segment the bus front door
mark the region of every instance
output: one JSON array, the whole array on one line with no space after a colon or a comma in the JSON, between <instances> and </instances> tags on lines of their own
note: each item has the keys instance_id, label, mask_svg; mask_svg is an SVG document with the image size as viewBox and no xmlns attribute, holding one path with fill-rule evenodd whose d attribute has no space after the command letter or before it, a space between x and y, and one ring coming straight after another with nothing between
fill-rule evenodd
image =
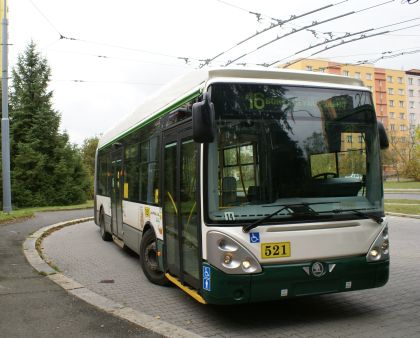
<instances>
[{"instance_id":1,"label":"bus front door","mask_svg":"<svg viewBox=\"0 0 420 338\"><path fill-rule=\"evenodd\" d=\"M186 283L198 289L200 285L199 281L201 256L200 235L199 228L197 190L198 182L197 177L198 145L194 143L191 137L191 129L177 129L170 132L165 132L163 142L163 192L162 196L163 202L163 215L165 243L165 262L167 270L170 274L177 277L182 283Z\"/></svg>"},{"instance_id":2,"label":"bus front door","mask_svg":"<svg viewBox=\"0 0 420 338\"><path fill-rule=\"evenodd\" d=\"M112 185L111 198L112 220L112 234L118 238L122 238L122 225L123 221L122 216L122 198L123 176L122 157L123 153L122 149L118 149L112 153Z\"/></svg>"}]
</instances>

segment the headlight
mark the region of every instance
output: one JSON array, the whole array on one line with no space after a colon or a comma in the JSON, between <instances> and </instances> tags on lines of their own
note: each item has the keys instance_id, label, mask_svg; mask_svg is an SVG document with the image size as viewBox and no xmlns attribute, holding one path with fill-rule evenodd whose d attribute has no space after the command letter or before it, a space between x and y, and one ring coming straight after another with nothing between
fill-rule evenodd
<instances>
[{"instance_id":1,"label":"headlight","mask_svg":"<svg viewBox=\"0 0 420 338\"><path fill-rule=\"evenodd\" d=\"M235 274L258 273L262 271L262 269L258 261L248 249L247 249L241 244L227 235L217 231L210 231L207 235L207 258L209 263L219 269L229 274Z\"/></svg>"},{"instance_id":2,"label":"headlight","mask_svg":"<svg viewBox=\"0 0 420 338\"><path fill-rule=\"evenodd\" d=\"M382 230L370 248L366 258L368 262L373 262L378 261L385 260L389 259L389 241L388 226L389 225L385 224Z\"/></svg>"}]
</instances>

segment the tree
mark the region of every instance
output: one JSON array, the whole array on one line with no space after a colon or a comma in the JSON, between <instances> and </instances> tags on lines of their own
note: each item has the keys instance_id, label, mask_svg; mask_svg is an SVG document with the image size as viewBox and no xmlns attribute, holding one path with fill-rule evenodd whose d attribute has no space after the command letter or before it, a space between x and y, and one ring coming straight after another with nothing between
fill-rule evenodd
<instances>
[{"instance_id":1,"label":"tree","mask_svg":"<svg viewBox=\"0 0 420 338\"><path fill-rule=\"evenodd\" d=\"M94 185L95 161L95 157L97 146L98 146L99 138L97 136L85 139L81 148L81 152L83 164L87 171L89 176L89 194L93 199L94 189Z\"/></svg>"},{"instance_id":2,"label":"tree","mask_svg":"<svg viewBox=\"0 0 420 338\"><path fill-rule=\"evenodd\" d=\"M12 83L10 99L11 108L10 115L12 196L14 204L20 207L27 206L36 206L80 203L85 201L88 188L88 179L86 171L83 166L79 151L69 143L68 134L59 132L61 115L52 106L52 92L48 90L51 71L46 59L37 52L35 42L30 42L23 54L19 55L17 65L12 71Z\"/></svg>"},{"instance_id":3,"label":"tree","mask_svg":"<svg viewBox=\"0 0 420 338\"><path fill-rule=\"evenodd\" d=\"M417 127L417 128L413 134L413 138L412 143L413 145L411 153L411 157L407 164L406 169L406 176L417 181L420 181L420 127Z\"/></svg>"}]
</instances>

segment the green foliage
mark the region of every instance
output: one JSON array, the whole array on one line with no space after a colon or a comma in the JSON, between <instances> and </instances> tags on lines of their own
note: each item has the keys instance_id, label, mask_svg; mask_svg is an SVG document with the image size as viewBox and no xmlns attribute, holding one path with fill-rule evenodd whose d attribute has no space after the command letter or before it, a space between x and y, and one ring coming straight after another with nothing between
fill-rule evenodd
<instances>
[{"instance_id":1,"label":"green foliage","mask_svg":"<svg viewBox=\"0 0 420 338\"><path fill-rule=\"evenodd\" d=\"M13 203L18 207L56 205L65 205L81 203L86 200L89 186L88 175L83 165L80 151L69 143L68 134L59 132L60 120L60 114L52 108L52 92L47 90L51 72L46 59L37 52L35 43L31 42L23 54L18 57L18 62L12 73L13 84L10 97L11 109L10 114L12 194Z\"/></svg>"},{"instance_id":2,"label":"green foliage","mask_svg":"<svg viewBox=\"0 0 420 338\"><path fill-rule=\"evenodd\" d=\"M83 144L81 148L81 152L83 164L87 171L89 178L89 197L93 199L94 191L94 184L95 162L95 157L97 146L98 146L99 138L95 136L84 140Z\"/></svg>"},{"instance_id":3,"label":"green foliage","mask_svg":"<svg viewBox=\"0 0 420 338\"><path fill-rule=\"evenodd\" d=\"M406 176L417 181L420 181L420 127L417 127L415 134L413 145L413 148L411 153L411 157L408 162L405 169Z\"/></svg>"}]
</instances>

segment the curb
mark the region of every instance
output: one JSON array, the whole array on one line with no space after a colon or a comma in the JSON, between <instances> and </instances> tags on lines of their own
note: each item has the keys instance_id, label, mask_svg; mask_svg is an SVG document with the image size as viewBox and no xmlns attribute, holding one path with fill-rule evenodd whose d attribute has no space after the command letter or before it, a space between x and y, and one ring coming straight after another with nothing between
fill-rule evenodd
<instances>
[{"instance_id":1,"label":"curb","mask_svg":"<svg viewBox=\"0 0 420 338\"><path fill-rule=\"evenodd\" d=\"M201 336L177 326L161 320L123 305L107 298L88 289L79 283L50 267L39 254L36 248L37 241L41 240L52 230L58 230L63 227L93 220L93 217L88 217L55 224L41 228L26 238L23 244L23 252L30 265L40 274L45 276L74 296L94 306L107 313L130 322L161 335L167 337L180 337L197 338Z\"/></svg>"},{"instance_id":2,"label":"curb","mask_svg":"<svg viewBox=\"0 0 420 338\"><path fill-rule=\"evenodd\" d=\"M385 214L391 216L404 217L409 218L420 219L420 215L405 214L399 213L390 212L386 212Z\"/></svg>"}]
</instances>

